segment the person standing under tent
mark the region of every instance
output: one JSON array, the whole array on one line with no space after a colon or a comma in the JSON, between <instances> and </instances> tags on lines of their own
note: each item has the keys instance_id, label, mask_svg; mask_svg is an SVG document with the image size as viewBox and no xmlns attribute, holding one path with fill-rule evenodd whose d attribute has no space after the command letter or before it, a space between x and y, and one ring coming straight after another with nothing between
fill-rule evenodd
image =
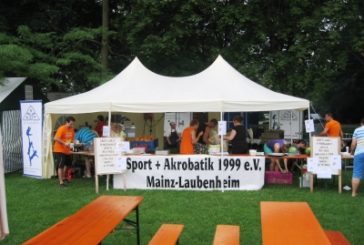
<instances>
[{"instance_id":1,"label":"person standing under tent","mask_svg":"<svg viewBox=\"0 0 364 245\"><path fill-rule=\"evenodd\" d=\"M75 135L74 126L75 118L69 115L66 119L66 123L58 128L54 137L54 147L53 145L54 158L56 165L59 183L62 188L64 185L67 166L71 166L72 162L71 157L71 150L72 144L74 140Z\"/></svg>"},{"instance_id":2,"label":"person standing under tent","mask_svg":"<svg viewBox=\"0 0 364 245\"><path fill-rule=\"evenodd\" d=\"M88 151L94 151L93 146L94 138L98 137L97 132L88 127L82 127L76 132L75 137L75 141L84 145L84 149ZM93 161L94 157L90 156L86 156L85 159L85 166L86 170L84 176L85 177L90 178L91 176L91 165Z\"/></svg>"},{"instance_id":3,"label":"person standing under tent","mask_svg":"<svg viewBox=\"0 0 364 245\"><path fill-rule=\"evenodd\" d=\"M203 134L202 130L196 137L196 133L199 126L199 124L198 120L195 119L190 122L190 126L184 129L184 130L181 137L180 152L180 154L194 154L194 147L193 147L199 140Z\"/></svg>"},{"instance_id":4,"label":"person standing under tent","mask_svg":"<svg viewBox=\"0 0 364 245\"><path fill-rule=\"evenodd\" d=\"M216 119L211 119L207 124L203 136L203 141L208 145L216 145L220 144L220 141L219 136L217 131L217 127L218 123Z\"/></svg>"},{"instance_id":5,"label":"person standing under tent","mask_svg":"<svg viewBox=\"0 0 364 245\"><path fill-rule=\"evenodd\" d=\"M247 131L243 125L242 124L242 117L238 115L233 118L233 125L234 125L229 135L223 137L225 141L226 140L229 140L231 143L231 153L234 154L245 154L248 152L247 135Z\"/></svg>"},{"instance_id":6,"label":"person standing under tent","mask_svg":"<svg viewBox=\"0 0 364 245\"><path fill-rule=\"evenodd\" d=\"M361 179L363 178L364 170L364 118L362 119L361 120L361 126L354 130L351 146L351 152L354 156L354 162L352 180L352 196L356 198Z\"/></svg>"},{"instance_id":7,"label":"person standing under tent","mask_svg":"<svg viewBox=\"0 0 364 245\"><path fill-rule=\"evenodd\" d=\"M177 131L177 126L175 122L170 122L170 131L169 133L165 135L166 143L166 148L172 150L176 149L178 150L179 143L180 141L180 137Z\"/></svg>"},{"instance_id":8,"label":"person standing under tent","mask_svg":"<svg viewBox=\"0 0 364 245\"><path fill-rule=\"evenodd\" d=\"M98 115L97 118L96 122L95 131L97 132L98 136L98 137L102 137L103 135L103 126L105 126L105 121L103 116L102 115Z\"/></svg>"},{"instance_id":9,"label":"person standing under tent","mask_svg":"<svg viewBox=\"0 0 364 245\"><path fill-rule=\"evenodd\" d=\"M331 112L329 112L325 114L325 120L326 122L324 130L318 135L323 136L334 137L338 137L342 138L343 136L341 125L338 121L334 120L333 115Z\"/></svg>"}]
</instances>

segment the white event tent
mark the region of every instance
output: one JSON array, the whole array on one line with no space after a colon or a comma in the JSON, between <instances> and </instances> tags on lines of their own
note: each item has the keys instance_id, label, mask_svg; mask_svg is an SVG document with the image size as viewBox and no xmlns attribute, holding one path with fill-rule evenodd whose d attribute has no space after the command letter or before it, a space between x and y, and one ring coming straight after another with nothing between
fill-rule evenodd
<instances>
[{"instance_id":1,"label":"white event tent","mask_svg":"<svg viewBox=\"0 0 364 245\"><path fill-rule=\"evenodd\" d=\"M148 69L136 58L121 72L111 80L87 92L51 102L45 104L44 145L45 149L43 163L43 177L49 178L53 172L52 163L52 141L51 137L52 127L51 114L75 114L101 112L161 113L166 112L243 112L282 110L296 109L301 110L309 109L310 102L307 100L275 92L264 87L250 80L235 69L220 56L205 70L195 75L182 77L172 77L156 74Z\"/></svg>"}]
</instances>

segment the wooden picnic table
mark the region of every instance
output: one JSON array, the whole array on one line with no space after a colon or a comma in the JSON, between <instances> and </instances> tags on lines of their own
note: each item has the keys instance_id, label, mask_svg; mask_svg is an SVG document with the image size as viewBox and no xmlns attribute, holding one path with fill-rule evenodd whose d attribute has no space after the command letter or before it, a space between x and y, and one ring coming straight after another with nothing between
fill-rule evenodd
<instances>
[{"instance_id":1,"label":"wooden picnic table","mask_svg":"<svg viewBox=\"0 0 364 245\"><path fill-rule=\"evenodd\" d=\"M54 244L98 244L109 234L124 220L136 228L137 236L137 244L140 245L139 222L139 213L138 208L143 199L143 196L100 196L95 200L88 204L72 215L62 220L24 243L25 245L36 244L45 244L49 245ZM134 209L136 212L136 220L134 221L125 219Z\"/></svg>"},{"instance_id":2,"label":"wooden picnic table","mask_svg":"<svg viewBox=\"0 0 364 245\"><path fill-rule=\"evenodd\" d=\"M331 244L320 224L309 206L306 202L260 202L261 212L262 241L264 245L279 245L283 244L288 245L292 244L299 245L304 245L308 244L313 245L329 245Z\"/></svg>"}]
</instances>

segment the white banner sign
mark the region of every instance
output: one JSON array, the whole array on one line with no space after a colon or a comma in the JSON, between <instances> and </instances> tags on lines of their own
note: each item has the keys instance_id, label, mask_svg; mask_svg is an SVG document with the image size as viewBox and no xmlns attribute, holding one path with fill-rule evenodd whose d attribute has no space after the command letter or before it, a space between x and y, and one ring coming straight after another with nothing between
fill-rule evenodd
<instances>
[{"instance_id":1,"label":"white banner sign","mask_svg":"<svg viewBox=\"0 0 364 245\"><path fill-rule=\"evenodd\" d=\"M22 132L22 144L23 166L24 175L27 175L37 177L42 177L42 101L20 101L21 112Z\"/></svg>"},{"instance_id":2,"label":"white banner sign","mask_svg":"<svg viewBox=\"0 0 364 245\"><path fill-rule=\"evenodd\" d=\"M120 138L103 137L103 138L94 138L95 156L95 167L96 175L113 174L118 173L122 173L123 169L121 154L122 143Z\"/></svg>"},{"instance_id":3,"label":"white banner sign","mask_svg":"<svg viewBox=\"0 0 364 245\"><path fill-rule=\"evenodd\" d=\"M221 158L217 156L203 155L176 155L174 156L123 156L123 164L126 169L125 173L121 175L114 175L114 188L119 189L125 188L136 189L161 189L184 190L258 190L264 186L265 157L245 156L228 156Z\"/></svg>"}]
</instances>

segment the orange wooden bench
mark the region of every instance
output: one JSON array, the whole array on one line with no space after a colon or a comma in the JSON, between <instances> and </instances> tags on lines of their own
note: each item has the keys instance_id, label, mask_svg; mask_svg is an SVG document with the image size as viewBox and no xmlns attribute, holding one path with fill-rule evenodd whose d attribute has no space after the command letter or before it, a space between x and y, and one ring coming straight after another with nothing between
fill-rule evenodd
<instances>
[{"instance_id":1,"label":"orange wooden bench","mask_svg":"<svg viewBox=\"0 0 364 245\"><path fill-rule=\"evenodd\" d=\"M126 221L131 224L136 228L137 242L138 245L140 244L139 223L139 214L138 207L144 198L140 196L101 196L82 208L74 214L62 220L24 243L25 245L36 244L45 244L49 245L58 244L77 244L81 245L88 244L98 244L109 234L123 221ZM134 209L136 212L136 221L127 220L126 218Z\"/></svg>"},{"instance_id":2,"label":"orange wooden bench","mask_svg":"<svg viewBox=\"0 0 364 245\"><path fill-rule=\"evenodd\" d=\"M183 230L184 226L185 225L179 224L163 224L158 230L149 243L149 245L174 245L179 243L179 238Z\"/></svg>"},{"instance_id":3,"label":"orange wooden bench","mask_svg":"<svg viewBox=\"0 0 364 245\"><path fill-rule=\"evenodd\" d=\"M309 206L307 202L260 202L261 212L262 242L263 245L297 244L312 244L329 245L331 244L320 224Z\"/></svg>"},{"instance_id":4,"label":"orange wooden bench","mask_svg":"<svg viewBox=\"0 0 364 245\"><path fill-rule=\"evenodd\" d=\"M325 232L332 245L349 245L351 244L343 234L339 231L330 231L326 230Z\"/></svg>"},{"instance_id":5,"label":"orange wooden bench","mask_svg":"<svg viewBox=\"0 0 364 245\"><path fill-rule=\"evenodd\" d=\"M231 225L217 225L213 243L213 245L239 245L240 243L240 228L239 226Z\"/></svg>"}]
</instances>

